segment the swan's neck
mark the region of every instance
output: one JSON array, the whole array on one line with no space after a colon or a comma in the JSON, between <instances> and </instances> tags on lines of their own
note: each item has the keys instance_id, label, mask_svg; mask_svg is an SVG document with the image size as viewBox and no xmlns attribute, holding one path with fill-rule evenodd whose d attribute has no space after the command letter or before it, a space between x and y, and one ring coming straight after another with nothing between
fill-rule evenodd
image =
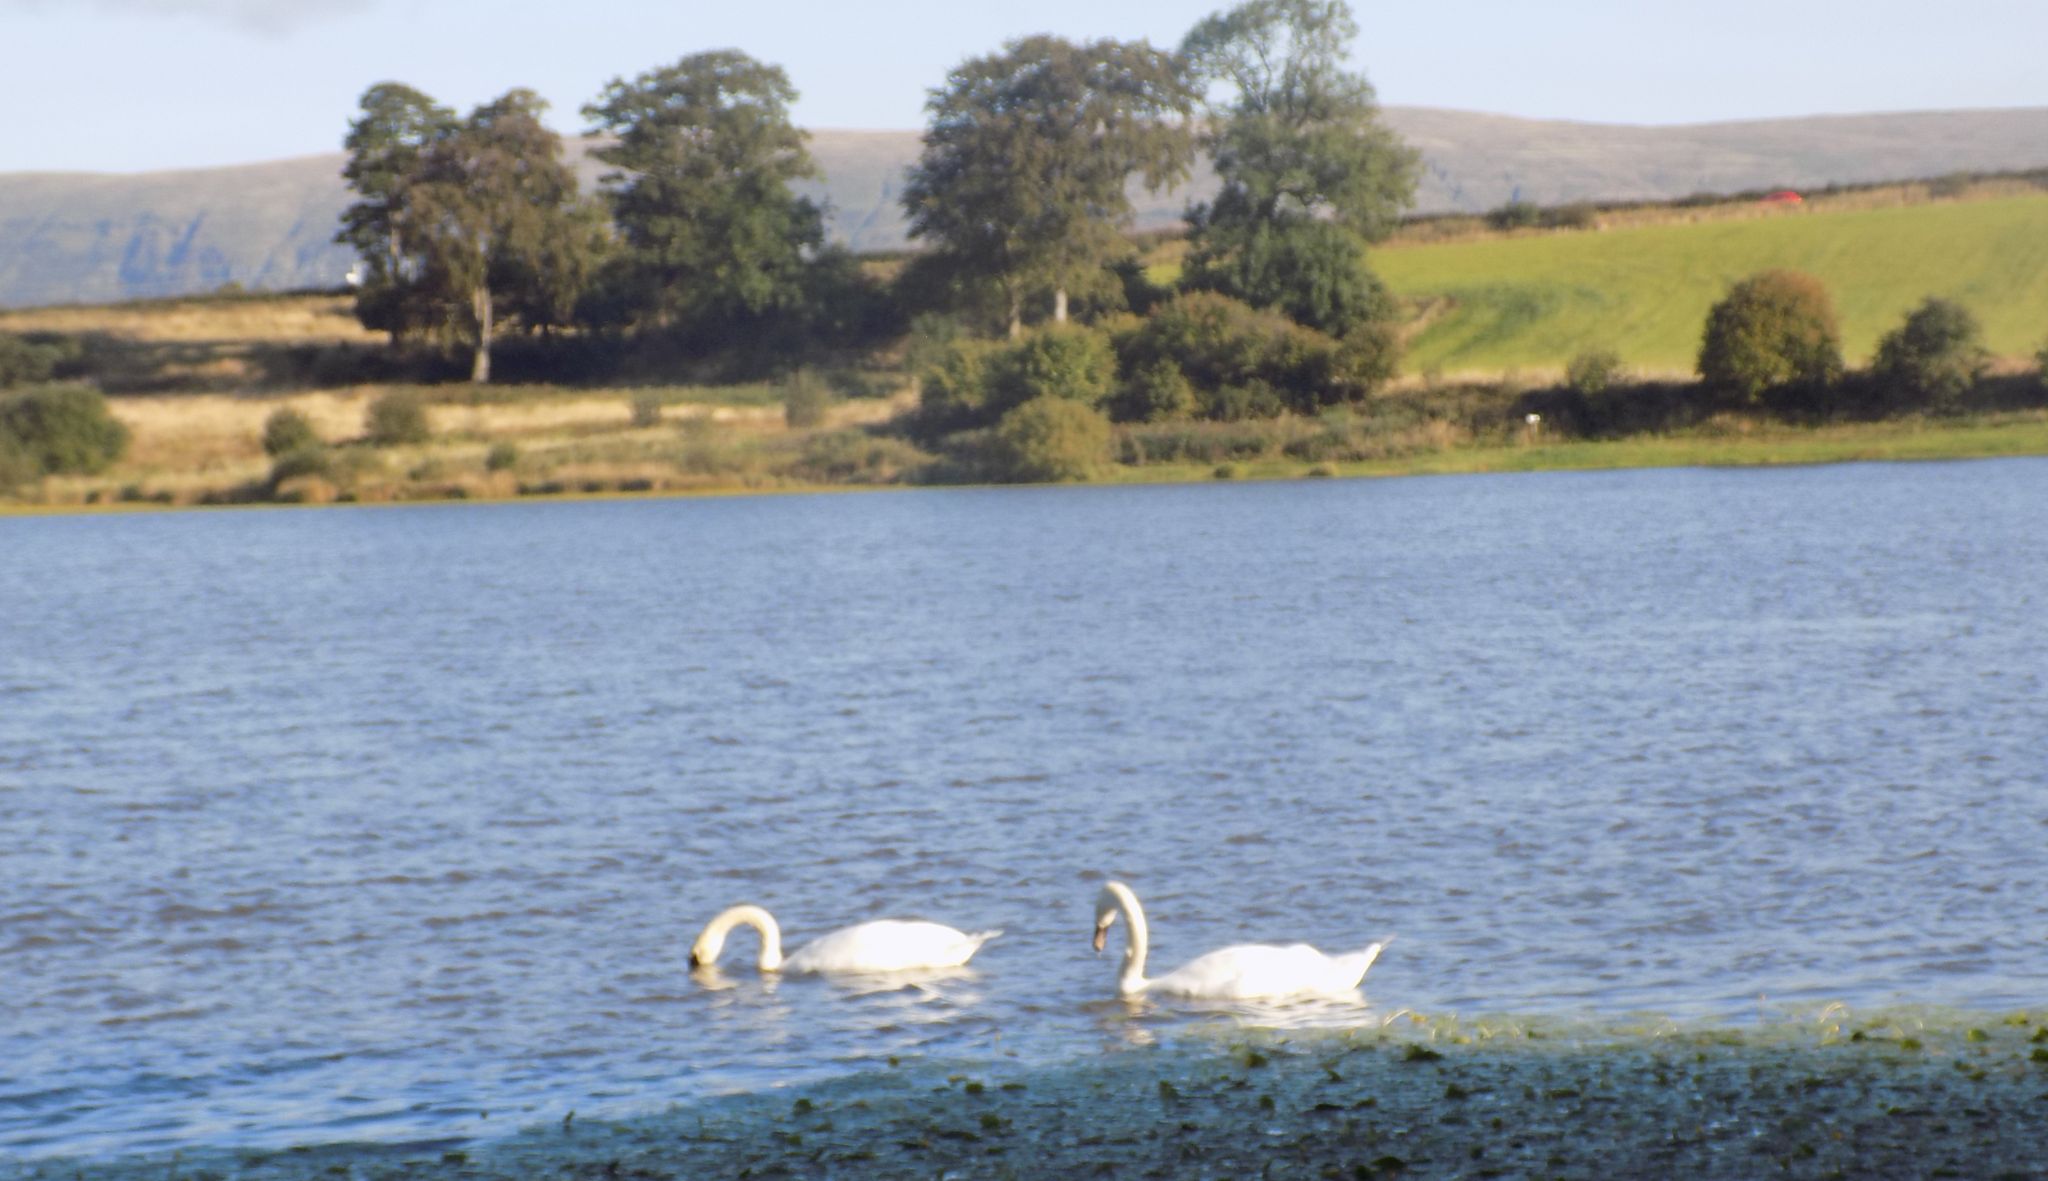
<instances>
[{"instance_id":1,"label":"swan's neck","mask_svg":"<svg viewBox=\"0 0 2048 1181\"><path fill-rule=\"evenodd\" d=\"M711 920L698 940L693 951L693 958L700 963L708 965L716 962L729 933L738 926L750 926L758 932L761 946L758 966L761 971L777 971L783 962L782 946L779 925L770 913L757 905L738 905L725 910Z\"/></svg>"},{"instance_id":2,"label":"swan's neck","mask_svg":"<svg viewBox=\"0 0 2048 1181\"><path fill-rule=\"evenodd\" d=\"M1149 930L1143 910L1134 893L1120 882L1110 882L1104 888L1104 899L1120 913L1128 928L1125 948L1118 976L1119 993L1130 995L1142 992L1149 983L1144 974L1149 947Z\"/></svg>"}]
</instances>

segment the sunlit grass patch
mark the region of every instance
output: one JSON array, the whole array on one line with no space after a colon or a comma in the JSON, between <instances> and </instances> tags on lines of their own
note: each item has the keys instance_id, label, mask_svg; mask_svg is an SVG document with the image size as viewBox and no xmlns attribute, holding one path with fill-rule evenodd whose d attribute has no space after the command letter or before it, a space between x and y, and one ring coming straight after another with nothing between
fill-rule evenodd
<instances>
[{"instance_id":1,"label":"sunlit grass patch","mask_svg":"<svg viewBox=\"0 0 2048 1181\"><path fill-rule=\"evenodd\" d=\"M1708 308L1734 280L1763 269L1784 268L1812 273L1828 285L1841 317L1845 355L1855 364L1867 360L1879 337L1928 295L1956 299L1980 318L1991 351L2009 357L2028 356L2048 337L2048 194L1980 201L1904 205L1737 220L1639 225L1598 232L1552 233L1378 249L1370 263L1398 296L1442 305L1411 342L1404 366L1407 372L1561 368L1573 355L1593 349L1613 350L1629 365L1662 373L1691 370Z\"/></svg>"}]
</instances>

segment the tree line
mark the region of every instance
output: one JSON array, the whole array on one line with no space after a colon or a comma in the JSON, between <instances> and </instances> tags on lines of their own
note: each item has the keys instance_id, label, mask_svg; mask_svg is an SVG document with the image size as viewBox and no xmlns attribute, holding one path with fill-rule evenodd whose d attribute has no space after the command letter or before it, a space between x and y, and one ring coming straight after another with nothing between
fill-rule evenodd
<instances>
[{"instance_id":1,"label":"tree line","mask_svg":"<svg viewBox=\"0 0 2048 1181\"><path fill-rule=\"evenodd\" d=\"M1391 319L1390 303L1364 263L1366 246L1392 230L1413 196L1419 158L1380 123L1372 86L1344 63L1358 26L1344 0L1251 0L1200 21L1172 51L1133 41L1024 37L962 63L929 93L923 148L901 197L918 250L887 285L824 238L824 211L791 187L818 171L788 113L797 93L782 69L732 49L701 53L611 84L581 110L607 171L594 198L580 192L538 95L518 88L462 116L401 82L371 86L347 132L345 176L355 195L337 237L362 257L358 316L394 339L464 349L473 381L490 380L493 345L506 334L707 353L747 347L789 357L807 346L868 343L901 331L918 312L943 312L971 334L1021 339L1028 324L1147 312L1167 294L1145 282L1127 231L1134 182L1156 191L1184 181L1199 153L1211 160L1219 183L1214 198L1192 206L1183 288L1213 293L1337 340ZM1391 348L1391 332L1367 336Z\"/></svg>"}]
</instances>

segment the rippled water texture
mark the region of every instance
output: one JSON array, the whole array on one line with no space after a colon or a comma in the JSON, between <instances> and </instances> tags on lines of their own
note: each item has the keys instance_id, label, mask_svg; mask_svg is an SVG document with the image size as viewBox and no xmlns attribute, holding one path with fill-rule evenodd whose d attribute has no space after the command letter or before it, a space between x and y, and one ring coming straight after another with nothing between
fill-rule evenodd
<instances>
[{"instance_id":1,"label":"rippled water texture","mask_svg":"<svg viewBox=\"0 0 2048 1181\"><path fill-rule=\"evenodd\" d=\"M888 1057L1054 1061L1203 1018L1110 1005L1114 957L1089 954L1090 906L1102 874L1131 881L1151 910L1157 966L1242 938L1306 939L1333 950L1399 936L1367 980L1370 1012L1311 1014L1338 1023L1396 1009L1594 1014L1639 1010L1739 1019L1763 1006L1825 1001L2000 1006L2039 1003L2048 968L2047 461L1954 464L304 511L0 519L0 1159L226 1144L471 1135L841 1072ZM768 904L793 939L885 914L1006 928L965 977L873 992L818 980L758 981L742 934L718 983L687 975L687 942L710 913L739 899Z\"/></svg>"}]
</instances>

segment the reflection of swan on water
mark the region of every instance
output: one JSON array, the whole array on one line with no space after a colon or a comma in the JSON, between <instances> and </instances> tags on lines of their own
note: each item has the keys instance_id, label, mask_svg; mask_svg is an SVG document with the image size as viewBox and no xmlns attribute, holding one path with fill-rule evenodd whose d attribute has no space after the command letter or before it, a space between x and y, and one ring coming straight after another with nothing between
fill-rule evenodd
<instances>
[{"instance_id":1,"label":"reflection of swan on water","mask_svg":"<svg viewBox=\"0 0 2048 1181\"><path fill-rule=\"evenodd\" d=\"M867 922L833 931L795 950L784 958L779 925L769 912L759 906L739 905L725 910L711 920L692 946L689 960L693 969L715 965L729 933L737 926L750 926L760 933L761 947L758 965L763 972L810 973L880 973L956 967L965 964L985 942L1000 934L1000 930L968 934L941 924L923 921L883 920Z\"/></svg>"},{"instance_id":2,"label":"reflection of swan on water","mask_svg":"<svg viewBox=\"0 0 2048 1181\"><path fill-rule=\"evenodd\" d=\"M1307 945L1236 945L1212 951L1161 977L1148 979L1143 975L1149 946L1149 929L1135 893L1119 881L1106 882L1097 903L1094 947L1102 951L1108 929L1121 913L1130 928L1118 980L1119 993L1127 998L1145 994L1220 1000L1280 1000L1355 996L1362 978L1385 945L1377 942L1352 954L1329 956Z\"/></svg>"}]
</instances>

